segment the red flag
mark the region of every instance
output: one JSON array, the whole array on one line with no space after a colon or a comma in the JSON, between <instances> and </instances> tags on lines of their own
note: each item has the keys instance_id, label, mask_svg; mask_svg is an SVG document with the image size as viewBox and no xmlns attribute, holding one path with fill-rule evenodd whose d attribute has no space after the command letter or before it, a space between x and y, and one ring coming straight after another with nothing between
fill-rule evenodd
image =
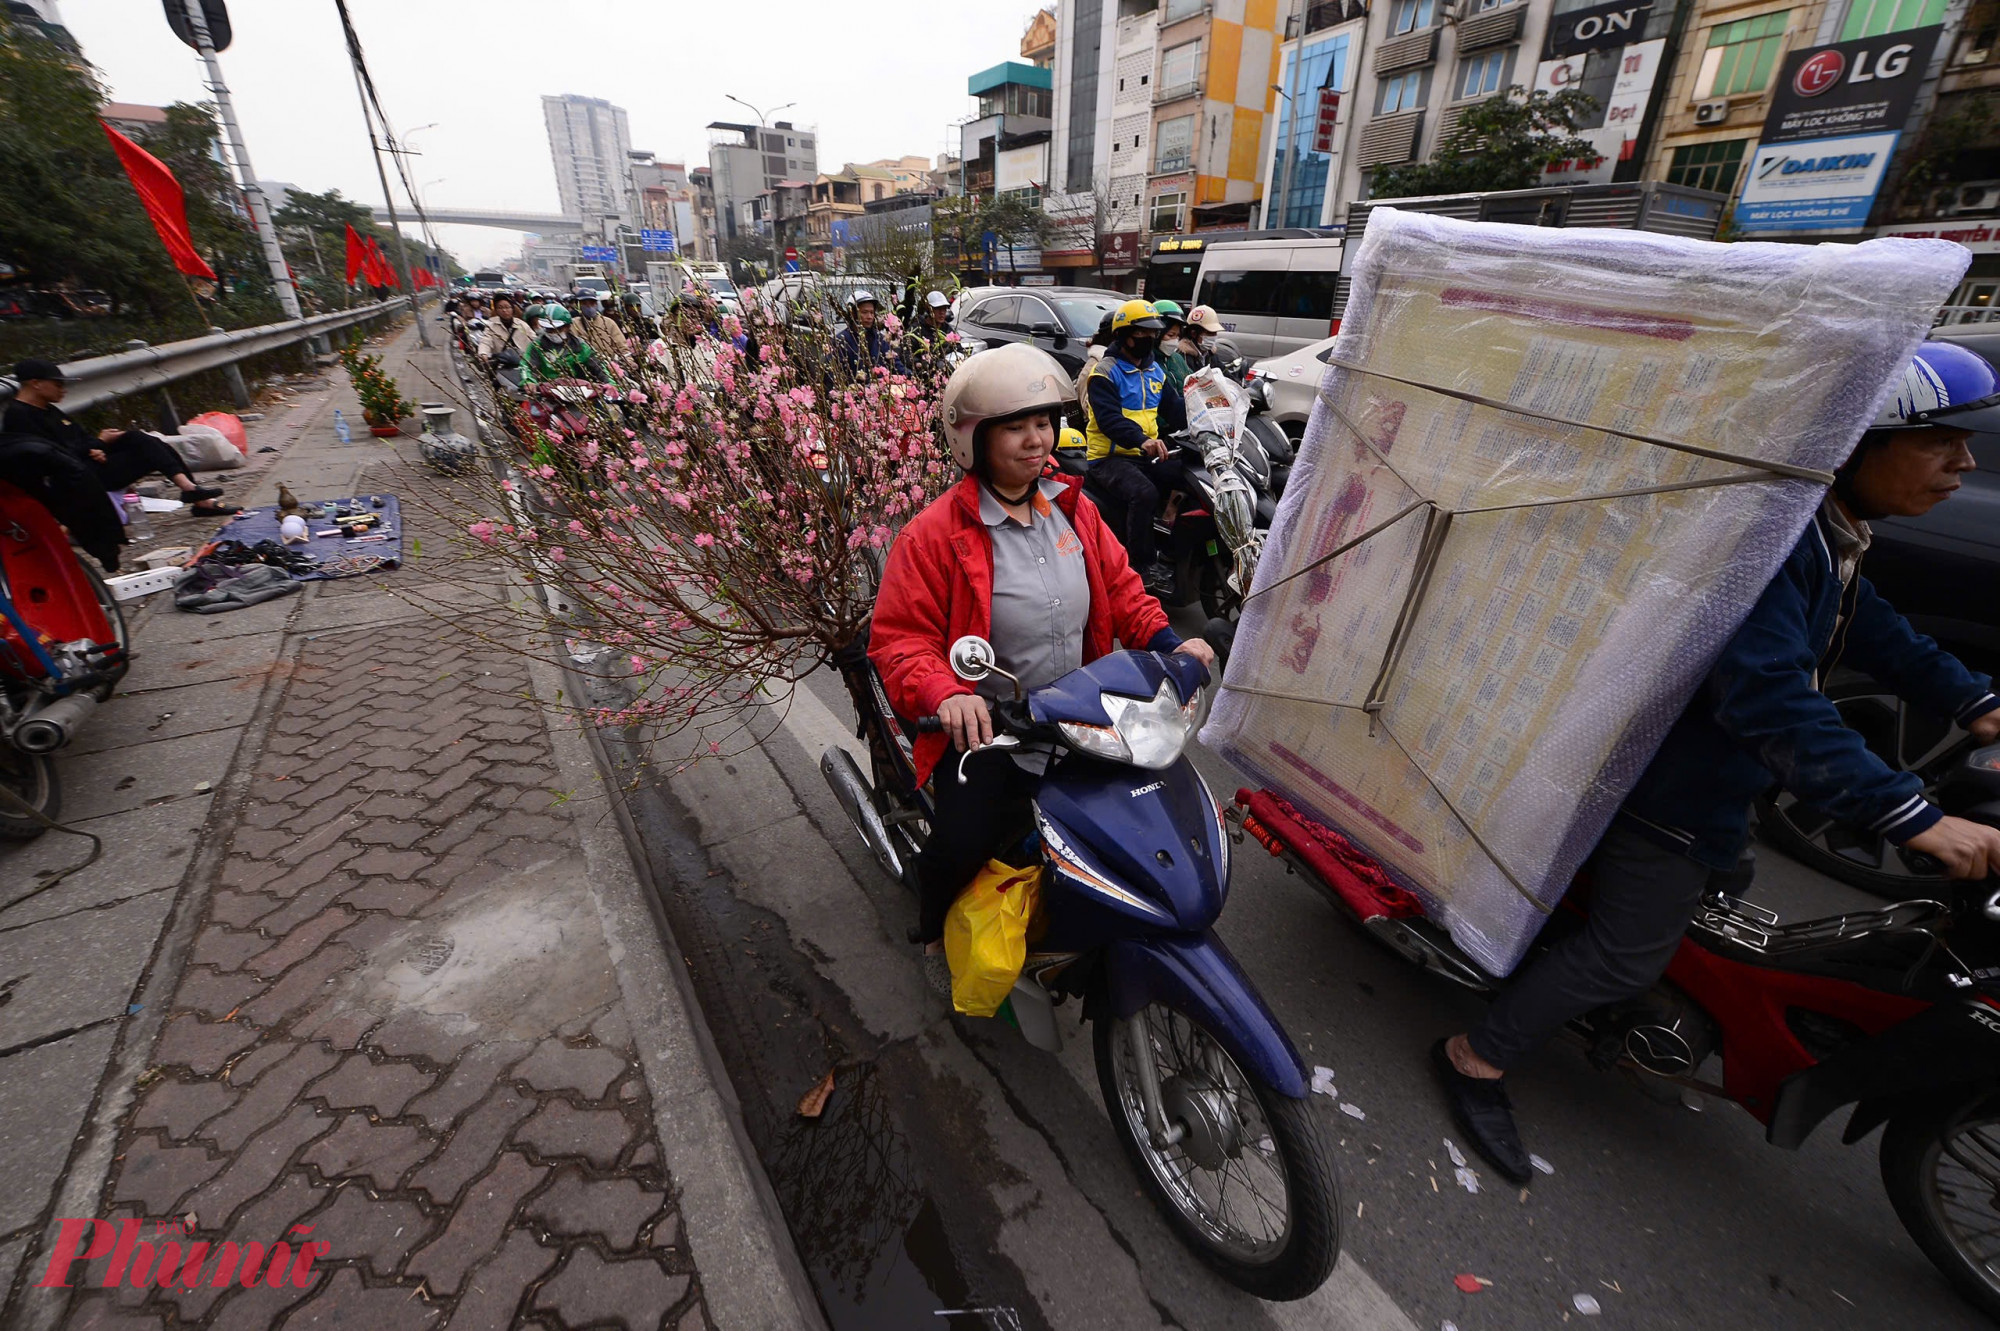
<instances>
[{"instance_id":1,"label":"red flag","mask_svg":"<svg viewBox=\"0 0 2000 1331\"><path fill-rule=\"evenodd\" d=\"M217 275L196 251L187 223L183 190L167 166L108 123L100 121L111 142L172 262L180 273L215 280Z\"/></svg>"},{"instance_id":2,"label":"red flag","mask_svg":"<svg viewBox=\"0 0 2000 1331\"><path fill-rule=\"evenodd\" d=\"M369 249L362 238L349 223L346 227L346 285L354 286L358 278L365 275L369 269Z\"/></svg>"},{"instance_id":3,"label":"red flag","mask_svg":"<svg viewBox=\"0 0 2000 1331\"><path fill-rule=\"evenodd\" d=\"M377 241L372 237L367 240L373 264L371 285L388 288L400 287L401 283L392 267L385 258Z\"/></svg>"}]
</instances>

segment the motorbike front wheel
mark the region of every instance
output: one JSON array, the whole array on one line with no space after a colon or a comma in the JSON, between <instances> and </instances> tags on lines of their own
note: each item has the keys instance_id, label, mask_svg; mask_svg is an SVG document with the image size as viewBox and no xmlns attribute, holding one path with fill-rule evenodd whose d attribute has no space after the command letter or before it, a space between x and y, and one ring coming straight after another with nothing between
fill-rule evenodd
<instances>
[{"instance_id":1,"label":"motorbike front wheel","mask_svg":"<svg viewBox=\"0 0 2000 1331\"><path fill-rule=\"evenodd\" d=\"M1890 1118L1880 1148L1880 1166L1885 1189L1903 1225L1922 1251L1966 1298L1991 1317L2000 1318L2000 1096L1990 1087L1973 1092L1940 1097Z\"/></svg>"},{"instance_id":2,"label":"motorbike front wheel","mask_svg":"<svg viewBox=\"0 0 2000 1331\"><path fill-rule=\"evenodd\" d=\"M0 840L25 841L40 836L60 815L60 788L53 757L47 754L28 754L0 740Z\"/></svg>"},{"instance_id":3,"label":"motorbike front wheel","mask_svg":"<svg viewBox=\"0 0 2000 1331\"><path fill-rule=\"evenodd\" d=\"M1246 1074L1208 1031L1186 1016L1154 1003L1127 1020L1104 1016L1094 1023L1095 1058L1102 1092L1114 1129L1150 1196L1185 1243L1230 1283L1266 1301L1295 1300L1312 1294L1332 1272L1340 1247L1338 1184L1331 1156L1306 1102L1281 1095ZM1156 1147L1149 1129L1134 1038L1150 1046L1168 1124L1181 1130L1179 1141Z\"/></svg>"}]
</instances>

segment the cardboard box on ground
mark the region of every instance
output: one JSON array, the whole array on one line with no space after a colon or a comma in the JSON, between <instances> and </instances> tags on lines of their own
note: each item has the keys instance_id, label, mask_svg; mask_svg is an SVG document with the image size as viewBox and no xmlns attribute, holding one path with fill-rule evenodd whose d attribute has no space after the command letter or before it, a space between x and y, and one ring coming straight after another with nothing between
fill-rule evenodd
<instances>
[{"instance_id":1,"label":"cardboard box on ground","mask_svg":"<svg viewBox=\"0 0 2000 1331\"><path fill-rule=\"evenodd\" d=\"M1467 952L1496 973L1511 972L1712 661L1791 548L1968 261L1964 249L1935 241L1876 240L1857 245L1716 244L1645 233L1478 224L1376 209L1352 263L1353 295L1291 480L1266 547L1205 741L1308 813L1349 836L1415 892Z\"/></svg>"}]
</instances>

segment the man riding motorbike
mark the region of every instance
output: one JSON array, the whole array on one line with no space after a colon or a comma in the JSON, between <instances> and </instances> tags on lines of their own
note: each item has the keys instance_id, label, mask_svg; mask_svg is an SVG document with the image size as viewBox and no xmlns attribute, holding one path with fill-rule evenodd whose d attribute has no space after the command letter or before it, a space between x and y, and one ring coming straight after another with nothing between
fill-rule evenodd
<instances>
[{"instance_id":1,"label":"man riding motorbike","mask_svg":"<svg viewBox=\"0 0 2000 1331\"><path fill-rule=\"evenodd\" d=\"M1238 357L1235 345L1222 336L1225 330L1220 318L1210 306L1198 305L1187 312L1187 321L1182 333L1180 351L1189 372L1212 366L1225 366Z\"/></svg>"},{"instance_id":2,"label":"man riding motorbike","mask_svg":"<svg viewBox=\"0 0 2000 1331\"><path fill-rule=\"evenodd\" d=\"M880 302L873 292L865 289L854 292L848 308L848 320L834 337L835 356L846 377L851 380L865 376L876 367L887 367L893 374L899 367L896 352L879 323Z\"/></svg>"},{"instance_id":3,"label":"man riding motorbike","mask_svg":"<svg viewBox=\"0 0 2000 1331\"><path fill-rule=\"evenodd\" d=\"M521 383L524 388L533 384L568 379L610 382L612 375L592 347L574 336L570 313L558 303L544 306L537 335L522 358Z\"/></svg>"},{"instance_id":4,"label":"man riding motorbike","mask_svg":"<svg viewBox=\"0 0 2000 1331\"><path fill-rule=\"evenodd\" d=\"M1018 677L1024 690L1040 687L1111 651L1117 643L1189 654L1213 669L1213 652L1201 640L1180 641L1155 598L1145 593L1119 545L1074 477L1045 472L1067 397L1067 376L1052 356L1027 344L1009 344L973 355L955 370L942 396L941 412L963 480L908 523L892 546L873 615L869 652L896 713L906 718L940 717L945 733L918 737L914 757L919 781L927 780L949 747L977 750L995 735L988 700L1012 697L1012 686L994 675L974 689L951 670L948 647L967 633L988 638L1000 666ZM951 991L941 940L948 907L992 854L1021 831L1042 766L1025 755L1019 762L992 758L966 766L963 786L948 766L933 786L935 817L917 865L926 978L941 994Z\"/></svg>"},{"instance_id":5,"label":"man riding motorbike","mask_svg":"<svg viewBox=\"0 0 2000 1331\"><path fill-rule=\"evenodd\" d=\"M1163 322L1150 302L1131 299L1113 311L1107 352L1088 372L1084 385L1088 417L1086 435L1093 482L1111 501L1107 518L1150 592L1163 592L1172 585L1174 571L1159 558L1153 523L1166 497L1184 481L1184 469L1161 438L1186 428L1187 418L1180 383L1170 381L1155 355Z\"/></svg>"},{"instance_id":6,"label":"man riding motorbike","mask_svg":"<svg viewBox=\"0 0 2000 1331\"><path fill-rule=\"evenodd\" d=\"M1941 861L1948 877L1976 879L2000 870L2000 830L1945 815L1924 799L1918 776L1888 767L1843 720L1820 688L1836 664L1851 664L1924 708L1952 718L1983 743L2000 739L2000 704L1987 677L1970 672L1896 613L1857 572L1870 540L1869 519L1920 515L1948 497L1975 463L1965 443L1971 430L2000 430L2000 374L1982 358L1954 343L1932 342L1918 351L1887 406L1840 471L1820 510L1666 737L1589 861L1590 903L1586 924L1519 971L1472 1031L1436 1042L1431 1056L1454 1118L1477 1150L1509 1180L1524 1185L1532 1177L1502 1078L1573 1018L1648 990L1663 974L1705 893L1719 887L1739 895L1751 879L1749 815L1755 797L1778 785L1834 818Z\"/></svg>"},{"instance_id":7,"label":"man riding motorbike","mask_svg":"<svg viewBox=\"0 0 2000 1331\"><path fill-rule=\"evenodd\" d=\"M575 321L575 334L597 352L607 366L618 367L623 365L629 354L629 346L625 334L616 321L604 312L599 298L596 294L585 293L579 302L578 316Z\"/></svg>"},{"instance_id":8,"label":"man riding motorbike","mask_svg":"<svg viewBox=\"0 0 2000 1331\"><path fill-rule=\"evenodd\" d=\"M535 334L530 321L517 317L513 303L508 297L501 296L494 299L494 317L488 321L479 353L482 359L489 362L502 351L511 349L516 355L524 357Z\"/></svg>"},{"instance_id":9,"label":"man riding motorbike","mask_svg":"<svg viewBox=\"0 0 2000 1331\"><path fill-rule=\"evenodd\" d=\"M953 331L949 299L940 290L932 290L923 298L919 319L906 333L900 348L900 357L906 372L917 378L929 380L943 375L945 367L945 356L953 344L946 340Z\"/></svg>"}]
</instances>

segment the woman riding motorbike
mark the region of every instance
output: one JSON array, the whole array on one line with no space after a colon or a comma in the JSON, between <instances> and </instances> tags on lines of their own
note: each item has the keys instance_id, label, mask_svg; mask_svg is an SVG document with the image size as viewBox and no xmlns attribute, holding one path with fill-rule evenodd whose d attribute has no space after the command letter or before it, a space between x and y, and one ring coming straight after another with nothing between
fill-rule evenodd
<instances>
[{"instance_id":1,"label":"woman riding motorbike","mask_svg":"<svg viewBox=\"0 0 2000 1331\"><path fill-rule=\"evenodd\" d=\"M928 778L950 745L964 753L994 738L989 699L1010 696L1013 686L994 674L975 688L956 676L947 658L951 643L968 633L985 637L1024 690L1040 687L1113 650L1114 641L1150 650L1184 652L1213 669L1214 653L1201 640L1182 642L1127 561L1126 554L1074 477L1045 473L1069 395L1069 378L1052 356L1027 344L1009 344L974 355L955 370L942 396L941 415L963 480L905 526L892 547L874 612L869 652L895 711L904 718L940 717L945 733L918 737L914 755L919 782ZM934 784L932 829L917 863L926 981L946 995L951 981L941 946L945 914L982 864L1023 829L1040 768L1034 756L991 760L966 765L964 785L950 769Z\"/></svg>"}]
</instances>

